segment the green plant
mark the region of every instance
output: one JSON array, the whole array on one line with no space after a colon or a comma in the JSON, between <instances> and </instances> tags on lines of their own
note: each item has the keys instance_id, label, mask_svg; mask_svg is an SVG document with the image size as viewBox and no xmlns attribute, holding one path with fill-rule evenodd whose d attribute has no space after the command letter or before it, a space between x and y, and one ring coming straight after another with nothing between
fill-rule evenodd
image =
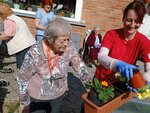
<instances>
[{"instance_id":1,"label":"green plant","mask_svg":"<svg viewBox=\"0 0 150 113\"><path fill-rule=\"evenodd\" d=\"M123 76L121 76L120 72L116 72L115 75L116 80L123 81L124 82L128 82L128 80Z\"/></svg>"},{"instance_id":2,"label":"green plant","mask_svg":"<svg viewBox=\"0 0 150 113\"><path fill-rule=\"evenodd\" d=\"M106 81L99 82L99 80L95 77L94 76L93 83L89 82L91 81L86 81L85 84L87 89L90 89L96 92L98 99L105 103L107 102L112 98L114 98L114 89L111 85L110 87Z\"/></svg>"},{"instance_id":3,"label":"green plant","mask_svg":"<svg viewBox=\"0 0 150 113\"><path fill-rule=\"evenodd\" d=\"M149 99L150 97L150 86L148 85L146 85L140 88L138 88L138 91L137 96L140 100Z\"/></svg>"}]
</instances>

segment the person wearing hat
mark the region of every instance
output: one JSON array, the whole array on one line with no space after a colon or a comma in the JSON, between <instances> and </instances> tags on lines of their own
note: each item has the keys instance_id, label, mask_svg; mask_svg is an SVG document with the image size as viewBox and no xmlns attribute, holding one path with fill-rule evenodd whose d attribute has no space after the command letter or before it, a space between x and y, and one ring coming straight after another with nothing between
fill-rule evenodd
<instances>
[{"instance_id":1,"label":"person wearing hat","mask_svg":"<svg viewBox=\"0 0 150 113\"><path fill-rule=\"evenodd\" d=\"M98 53L100 49L102 38L101 34L99 34L100 28L99 26L95 26L94 29L89 36L87 40L86 45L88 46L89 50L88 54L89 56L90 61L97 67L99 64L97 60L98 60Z\"/></svg>"}]
</instances>

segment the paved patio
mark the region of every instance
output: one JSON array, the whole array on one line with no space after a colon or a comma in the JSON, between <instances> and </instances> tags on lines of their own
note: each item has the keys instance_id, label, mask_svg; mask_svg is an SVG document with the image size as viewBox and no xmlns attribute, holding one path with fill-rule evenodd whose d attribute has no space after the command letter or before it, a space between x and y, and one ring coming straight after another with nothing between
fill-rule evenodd
<instances>
[{"instance_id":1,"label":"paved patio","mask_svg":"<svg viewBox=\"0 0 150 113\"><path fill-rule=\"evenodd\" d=\"M18 86L16 80L17 74L19 70L16 67L16 61L15 56L10 56L12 57L5 58L2 65L0 66L4 65L5 67L9 67L13 69L14 71L14 73L1 73L0 71L0 79L5 79L9 81L10 83L11 84L7 87L0 88L0 113L8 113L5 108L10 104L19 100L18 90ZM61 111L61 113L83 113L83 107L82 109L83 100L81 98L82 93L84 93L86 91L82 84L78 78L72 75L76 75L76 74L72 68L70 68L69 71L68 81L69 85L69 90L65 96ZM94 75L91 73L94 73L95 69L93 65L93 68L88 68L88 69L91 74L89 75ZM18 113L20 112L15 112Z\"/></svg>"},{"instance_id":2,"label":"paved patio","mask_svg":"<svg viewBox=\"0 0 150 113\"><path fill-rule=\"evenodd\" d=\"M10 56L12 57L5 58L3 62L0 66L4 65L5 67L9 67L13 69L14 71L14 73L1 73L0 71L0 79L5 79L9 81L10 83L11 84L7 87L1 87L0 90L0 113L8 113L5 108L8 107L9 104L13 104L14 102L18 102L19 100L18 90L18 86L16 80L17 74L19 70L16 67L16 61L15 56ZM86 91L82 84L78 78L72 75L76 75L76 74L72 68L69 68L69 77L68 75L69 90L65 96L63 104L62 103L61 113L84 113L83 108L83 100L81 99L81 95ZM88 70L91 76L92 76L95 71L95 67L93 65L93 68L88 68ZM143 62L142 64L139 60L138 65L143 66ZM20 112L16 112L14 113L18 113Z\"/></svg>"}]
</instances>

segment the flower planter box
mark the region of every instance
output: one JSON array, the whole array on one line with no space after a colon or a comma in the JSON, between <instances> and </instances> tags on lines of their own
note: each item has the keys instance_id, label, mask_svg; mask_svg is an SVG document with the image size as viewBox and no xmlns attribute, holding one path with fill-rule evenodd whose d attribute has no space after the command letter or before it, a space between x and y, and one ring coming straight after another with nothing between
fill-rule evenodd
<instances>
[{"instance_id":1,"label":"flower planter box","mask_svg":"<svg viewBox=\"0 0 150 113\"><path fill-rule=\"evenodd\" d=\"M92 102L94 100L90 100L89 94L91 94L91 92L83 94L82 97L82 98L84 101L84 107L85 113L110 113L121 106L123 104L134 97L137 94L131 91L126 90L128 89L122 87L123 84L119 82L115 82L114 85L116 96L115 98L111 100L106 103L103 103L102 106L97 105Z\"/></svg>"},{"instance_id":2,"label":"flower planter box","mask_svg":"<svg viewBox=\"0 0 150 113\"><path fill-rule=\"evenodd\" d=\"M115 98L107 103L100 107L99 107L93 103L88 99L88 93L86 93L82 95L82 99L84 100L84 107L85 113L110 113L119 107L126 102L131 99L135 96L135 93L131 92L132 91L129 91L125 92L119 96Z\"/></svg>"}]
</instances>

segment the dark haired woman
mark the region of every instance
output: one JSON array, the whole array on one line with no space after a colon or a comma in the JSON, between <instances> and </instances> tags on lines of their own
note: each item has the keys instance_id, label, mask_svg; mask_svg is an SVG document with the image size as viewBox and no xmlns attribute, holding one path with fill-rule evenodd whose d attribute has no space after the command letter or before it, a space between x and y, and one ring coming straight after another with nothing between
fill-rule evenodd
<instances>
[{"instance_id":1,"label":"dark haired woman","mask_svg":"<svg viewBox=\"0 0 150 113\"><path fill-rule=\"evenodd\" d=\"M97 68L96 73L96 77L100 80L107 79L105 78L109 75L114 75L113 73L117 71L119 71L120 72L122 76L126 77L128 79L132 78L133 74L133 69L139 69L139 68L135 66L137 61L138 57L141 57L143 62L144 62L145 70L146 71L143 75L143 76L148 82L150 79L150 45L150 41L143 35L136 30L141 26L143 18L146 11L146 10L143 3L137 2L131 2L125 9L123 13L123 19L122 17L123 26L125 27L118 29L114 29L107 32L104 37L99 54L98 55L98 59L101 65Z\"/></svg>"}]
</instances>

